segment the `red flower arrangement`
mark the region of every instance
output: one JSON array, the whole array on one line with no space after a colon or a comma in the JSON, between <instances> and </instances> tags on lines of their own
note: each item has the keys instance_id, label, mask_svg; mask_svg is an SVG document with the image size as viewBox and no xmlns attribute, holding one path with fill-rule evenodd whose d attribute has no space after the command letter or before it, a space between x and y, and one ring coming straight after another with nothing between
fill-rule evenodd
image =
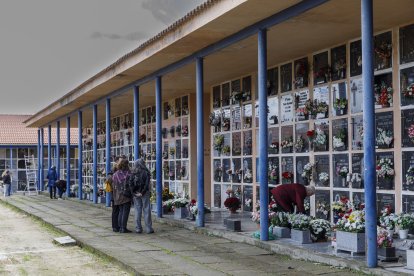
<instances>
[{"instance_id":1,"label":"red flower arrangement","mask_svg":"<svg viewBox=\"0 0 414 276\"><path fill-rule=\"evenodd\" d=\"M229 209L233 209L236 210L240 208L241 207L241 203L239 199L236 197L228 197L224 202L224 206Z\"/></svg>"},{"instance_id":2,"label":"red flower arrangement","mask_svg":"<svg viewBox=\"0 0 414 276\"><path fill-rule=\"evenodd\" d=\"M315 135L315 131L313 130L309 130L306 132L306 136L310 139L312 139L314 136Z\"/></svg>"},{"instance_id":3,"label":"red flower arrangement","mask_svg":"<svg viewBox=\"0 0 414 276\"><path fill-rule=\"evenodd\" d=\"M290 172L287 171L282 173L282 177L285 179L288 179L289 180L293 178L293 174Z\"/></svg>"},{"instance_id":4,"label":"red flower arrangement","mask_svg":"<svg viewBox=\"0 0 414 276\"><path fill-rule=\"evenodd\" d=\"M413 98L414 96L414 83L410 84L403 92L403 93L405 97Z\"/></svg>"}]
</instances>

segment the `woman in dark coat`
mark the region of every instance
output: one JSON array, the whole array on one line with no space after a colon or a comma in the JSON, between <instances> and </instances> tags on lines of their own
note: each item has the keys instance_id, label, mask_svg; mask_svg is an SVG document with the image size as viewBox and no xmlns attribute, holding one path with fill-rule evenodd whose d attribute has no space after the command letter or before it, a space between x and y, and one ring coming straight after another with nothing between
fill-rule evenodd
<instances>
[{"instance_id":1,"label":"woman in dark coat","mask_svg":"<svg viewBox=\"0 0 414 276\"><path fill-rule=\"evenodd\" d=\"M127 229L127 223L130 211L132 196L126 194L130 191L127 184L128 178L130 176L129 163L127 159L121 159L118 165L118 170L114 174L112 178L113 192L113 198L115 206L119 206L118 223L120 233L127 233L132 232Z\"/></svg>"},{"instance_id":2,"label":"woman in dark coat","mask_svg":"<svg viewBox=\"0 0 414 276\"><path fill-rule=\"evenodd\" d=\"M55 198L56 200L56 187L57 175L56 168L57 167L53 166L49 169L47 176L48 182L48 186L51 200L53 198ZM53 197L52 196L53 194Z\"/></svg>"}]
</instances>

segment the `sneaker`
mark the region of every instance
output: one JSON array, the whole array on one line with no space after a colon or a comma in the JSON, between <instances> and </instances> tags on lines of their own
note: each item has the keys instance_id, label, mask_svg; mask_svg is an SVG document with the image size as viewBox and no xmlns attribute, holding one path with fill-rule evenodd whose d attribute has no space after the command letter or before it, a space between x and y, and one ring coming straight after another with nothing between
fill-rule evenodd
<instances>
[{"instance_id":1,"label":"sneaker","mask_svg":"<svg viewBox=\"0 0 414 276\"><path fill-rule=\"evenodd\" d=\"M147 234L151 234L155 232L154 231L152 228L151 230L146 232Z\"/></svg>"},{"instance_id":2,"label":"sneaker","mask_svg":"<svg viewBox=\"0 0 414 276\"><path fill-rule=\"evenodd\" d=\"M141 229L137 230L135 230L135 233L139 234L143 233L143 230Z\"/></svg>"}]
</instances>

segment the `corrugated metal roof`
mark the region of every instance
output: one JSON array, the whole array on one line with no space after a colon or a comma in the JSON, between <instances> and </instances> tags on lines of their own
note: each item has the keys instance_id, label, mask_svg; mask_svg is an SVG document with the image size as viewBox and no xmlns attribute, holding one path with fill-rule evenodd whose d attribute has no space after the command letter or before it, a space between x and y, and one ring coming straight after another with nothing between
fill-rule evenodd
<instances>
[{"instance_id":1,"label":"corrugated metal roof","mask_svg":"<svg viewBox=\"0 0 414 276\"><path fill-rule=\"evenodd\" d=\"M27 128L23 122L32 116L30 115L0 115L0 145L37 145L38 141L37 130L36 128ZM78 133L78 129L72 127L71 132L71 144L77 145ZM67 139L66 134L66 129L61 129L61 145L66 144ZM52 129L52 144L56 144L56 129ZM46 129L44 133L45 138L44 140L46 144L48 140L48 132Z\"/></svg>"}]
</instances>

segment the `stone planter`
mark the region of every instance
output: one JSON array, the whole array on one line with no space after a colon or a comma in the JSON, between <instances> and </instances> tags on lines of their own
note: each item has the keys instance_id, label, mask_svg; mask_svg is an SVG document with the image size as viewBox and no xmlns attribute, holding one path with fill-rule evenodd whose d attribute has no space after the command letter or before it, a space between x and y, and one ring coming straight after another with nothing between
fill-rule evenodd
<instances>
[{"instance_id":1,"label":"stone planter","mask_svg":"<svg viewBox=\"0 0 414 276\"><path fill-rule=\"evenodd\" d=\"M292 229L291 232L291 238L292 240L301 244L305 244L312 243L311 237L310 234L310 230L300 230Z\"/></svg>"},{"instance_id":2,"label":"stone planter","mask_svg":"<svg viewBox=\"0 0 414 276\"><path fill-rule=\"evenodd\" d=\"M273 234L279 238L290 238L291 236L291 232L290 228L286 227L282 227L276 226L273 229Z\"/></svg>"},{"instance_id":3,"label":"stone planter","mask_svg":"<svg viewBox=\"0 0 414 276\"><path fill-rule=\"evenodd\" d=\"M355 253L365 253L365 233L355 233L351 232L337 231L336 235L337 249L337 250L341 250L351 252L352 257Z\"/></svg>"},{"instance_id":4,"label":"stone planter","mask_svg":"<svg viewBox=\"0 0 414 276\"><path fill-rule=\"evenodd\" d=\"M379 248L378 249L378 259L389 262L394 261L398 261L398 259L396 256L396 252L395 247L391 247L383 248L385 247L381 247Z\"/></svg>"},{"instance_id":5,"label":"stone planter","mask_svg":"<svg viewBox=\"0 0 414 276\"><path fill-rule=\"evenodd\" d=\"M174 214L174 218L177 219L183 219L187 217L188 215L188 209L185 207L181 207L183 208L175 208Z\"/></svg>"}]
</instances>

